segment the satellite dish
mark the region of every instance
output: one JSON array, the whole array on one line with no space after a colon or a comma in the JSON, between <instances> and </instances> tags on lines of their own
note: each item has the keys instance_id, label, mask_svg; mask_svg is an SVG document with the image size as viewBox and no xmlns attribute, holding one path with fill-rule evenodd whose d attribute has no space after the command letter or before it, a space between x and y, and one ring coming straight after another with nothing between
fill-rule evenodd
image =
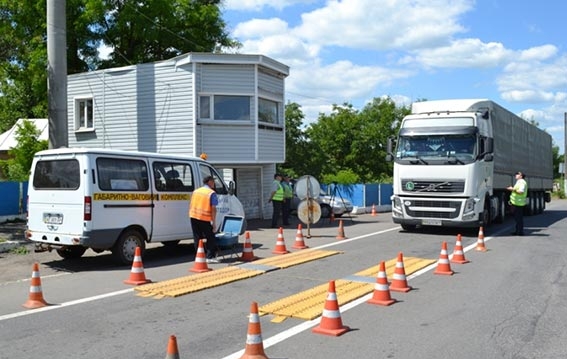
<instances>
[{"instance_id":1,"label":"satellite dish","mask_svg":"<svg viewBox=\"0 0 567 359\"><path fill-rule=\"evenodd\" d=\"M315 198L319 197L320 193L320 185L318 181L313 177L306 174L297 180L294 186L295 192L298 198L300 199Z\"/></svg>"},{"instance_id":2,"label":"satellite dish","mask_svg":"<svg viewBox=\"0 0 567 359\"><path fill-rule=\"evenodd\" d=\"M298 206L297 213L298 217L303 223L308 224L312 224L316 223L320 220L321 216L321 208L319 204L316 200L312 199L307 199L300 202Z\"/></svg>"}]
</instances>

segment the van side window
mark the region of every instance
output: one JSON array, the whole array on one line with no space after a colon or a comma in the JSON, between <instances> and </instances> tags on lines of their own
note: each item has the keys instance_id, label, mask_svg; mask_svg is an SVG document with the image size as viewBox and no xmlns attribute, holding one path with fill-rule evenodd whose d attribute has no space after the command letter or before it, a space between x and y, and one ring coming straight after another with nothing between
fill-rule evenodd
<instances>
[{"instance_id":1,"label":"van side window","mask_svg":"<svg viewBox=\"0 0 567 359\"><path fill-rule=\"evenodd\" d=\"M224 195L228 194L228 190L226 186L223 178L218 174L216 170L209 166L204 164L199 164L199 168L201 173L201 178L205 178L207 176L213 176L215 183L215 191L217 194Z\"/></svg>"},{"instance_id":2,"label":"van side window","mask_svg":"<svg viewBox=\"0 0 567 359\"><path fill-rule=\"evenodd\" d=\"M148 180L148 170L145 162L141 160L136 160L120 158L109 158L99 157L96 161L99 187L101 190L124 191L148 191L149 187Z\"/></svg>"},{"instance_id":3,"label":"van side window","mask_svg":"<svg viewBox=\"0 0 567 359\"><path fill-rule=\"evenodd\" d=\"M194 178L192 171L192 167L188 164L184 163L164 162L156 162L153 163L154 178L156 190L170 192L191 192L195 189Z\"/></svg>"},{"instance_id":4,"label":"van side window","mask_svg":"<svg viewBox=\"0 0 567 359\"><path fill-rule=\"evenodd\" d=\"M75 159L69 159L65 160L43 160L37 162L32 182L35 189L54 189L75 190L79 188L80 184L80 169L79 162Z\"/></svg>"}]
</instances>

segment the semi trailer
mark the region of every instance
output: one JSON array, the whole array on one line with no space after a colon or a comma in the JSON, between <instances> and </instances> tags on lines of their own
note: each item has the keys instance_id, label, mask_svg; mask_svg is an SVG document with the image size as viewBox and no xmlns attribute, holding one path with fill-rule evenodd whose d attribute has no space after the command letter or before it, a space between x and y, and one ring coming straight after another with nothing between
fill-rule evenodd
<instances>
[{"instance_id":1,"label":"semi trailer","mask_svg":"<svg viewBox=\"0 0 567 359\"><path fill-rule=\"evenodd\" d=\"M406 230L410 231L422 226L436 226L469 228L489 225L493 222L502 223L509 209L509 194L507 187L514 184L514 174L518 171L525 173L528 184L528 195L525 215L534 215L544 212L546 202L550 202L553 183L552 139L549 134L492 101L484 99L460 99L416 102L412 104L411 113L402 120L398 136L389 140L387 160L394 161L393 172L392 219Z\"/></svg>"}]
</instances>

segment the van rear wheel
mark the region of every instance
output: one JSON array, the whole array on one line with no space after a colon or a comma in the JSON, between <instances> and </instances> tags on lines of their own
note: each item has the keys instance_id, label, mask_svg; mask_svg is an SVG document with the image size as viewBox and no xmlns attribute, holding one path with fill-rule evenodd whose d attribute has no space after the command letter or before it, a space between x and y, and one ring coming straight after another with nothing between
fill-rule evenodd
<instances>
[{"instance_id":1,"label":"van rear wheel","mask_svg":"<svg viewBox=\"0 0 567 359\"><path fill-rule=\"evenodd\" d=\"M132 264L135 255L135 251L136 247L140 247L141 251L143 252L145 248L145 243L143 235L137 230L133 229L128 229L124 231L117 241L112 249L112 253L115 261L120 264Z\"/></svg>"},{"instance_id":2,"label":"van rear wheel","mask_svg":"<svg viewBox=\"0 0 567 359\"><path fill-rule=\"evenodd\" d=\"M78 246L71 246L69 247L64 247L56 250L59 256L65 259L75 259L79 258L84 254L87 249L86 247Z\"/></svg>"}]
</instances>

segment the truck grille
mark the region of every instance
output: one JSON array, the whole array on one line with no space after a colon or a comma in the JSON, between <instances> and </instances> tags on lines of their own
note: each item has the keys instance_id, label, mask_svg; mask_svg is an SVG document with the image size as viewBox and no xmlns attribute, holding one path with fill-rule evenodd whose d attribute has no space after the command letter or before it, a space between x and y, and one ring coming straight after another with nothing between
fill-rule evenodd
<instances>
[{"instance_id":1,"label":"truck grille","mask_svg":"<svg viewBox=\"0 0 567 359\"><path fill-rule=\"evenodd\" d=\"M430 193L460 193L464 192L465 182L460 180L454 181L414 181L410 179L403 179L401 188L404 192L417 193L415 192Z\"/></svg>"},{"instance_id":2,"label":"truck grille","mask_svg":"<svg viewBox=\"0 0 567 359\"><path fill-rule=\"evenodd\" d=\"M404 204L405 210L408 215L415 218L428 218L449 219L453 219L458 217L460 212L461 204L460 202L448 201L438 201L416 200L410 200L411 204L409 205ZM454 209L450 212L436 211L431 208L448 209ZM424 209L420 211L419 207L423 207ZM413 210L409 208L413 208Z\"/></svg>"}]
</instances>

